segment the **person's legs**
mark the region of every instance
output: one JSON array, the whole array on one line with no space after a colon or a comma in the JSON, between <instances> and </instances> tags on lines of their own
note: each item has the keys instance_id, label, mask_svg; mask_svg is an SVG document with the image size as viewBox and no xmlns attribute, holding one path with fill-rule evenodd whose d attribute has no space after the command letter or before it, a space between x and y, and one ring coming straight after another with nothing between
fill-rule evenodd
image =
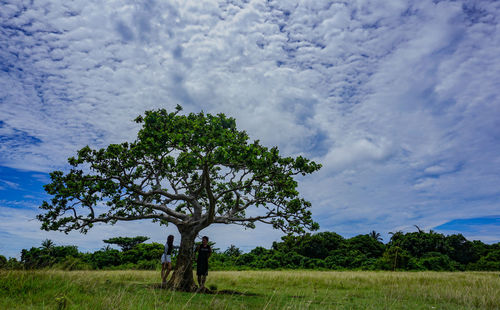
<instances>
[{"instance_id":1,"label":"person's legs","mask_svg":"<svg viewBox=\"0 0 500 310\"><path fill-rule=\"evenodd\" d=\"M162 283L165 283L166 281L166 277L167 263L162 263L162 267L161 274ZM168 276L168 273L167 274Z\"/></svg>"},{"instance_id":2,"label":"person's legs","mask_svg":"<svg viewBox=\"0 0 500 310\"><path fill-rule=\"evenodd\" d=\"M169 274L172 269L172 266L171 262L167 262L166 265L167 265L165 274L163 280L163 282L166 282L166 278L167 279Z\"/></svg>"},{"instance_id":3,"label":"person's legs","mask_svg":"<svg viewBox=\"0 0 500 310\"><path fill-rule=\"evenodd\" d=\"M202 286L202 276L201 275L197 275L198 286L201 288Z\"/></svg>"},{"instance_id":4,"label":"person's legs","mask_svg":"<svg viewBox=\"0 0 500 310\"><path fill-rule=\"evenodd\" d=\"M204 288L205 287L206 277L207 277L206 275L202 275L201 278L201 282L200 287Z\"/></svg>"}]
</instances>

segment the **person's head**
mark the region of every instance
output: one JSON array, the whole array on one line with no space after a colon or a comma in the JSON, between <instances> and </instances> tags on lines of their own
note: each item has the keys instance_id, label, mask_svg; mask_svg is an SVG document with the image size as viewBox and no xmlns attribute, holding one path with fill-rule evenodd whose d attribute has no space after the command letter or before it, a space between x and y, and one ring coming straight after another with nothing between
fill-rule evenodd
<instances>
[{"instance_id":1,"label":"person's head","mask_svg":"<svg viewBox=\"0 0 500 310\"><path fill-rule=\"evenodd\" d=\"M203 236L202 239L202 243L204 246L208 244L209 238L207 236Z\"/></svg>"},{"instance_id":2,"label":"person's head","mask_svg":"<svg viewBox=\"0 0 500 310\"><path fill-rule=\"evenodd\" d=\"M170 245L172 245L174 240L174 236L173 235L169 235L167 238L167 243Z\"/></svg>"}]
</instances>

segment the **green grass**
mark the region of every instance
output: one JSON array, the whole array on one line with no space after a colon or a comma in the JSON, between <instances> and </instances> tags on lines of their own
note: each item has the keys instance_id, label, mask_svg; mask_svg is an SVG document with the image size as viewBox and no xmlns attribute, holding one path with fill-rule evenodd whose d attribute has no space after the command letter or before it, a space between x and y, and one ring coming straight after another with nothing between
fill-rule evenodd
<instances>
[{"instance_id":1,"label":"green grass","mask_svg":"<svg viewBox=\"0 0 500 310\"><path fill-rule=\"evenodd\" d=\"M477 309L500 309L500 272L381 272L351 271L343 272L317 271L229 271L210 272L207 282L207 287L217 287L217 290L235 291L243 294L219 294L215 295L184 293L155 288L159 280L159 272L147 271L59 271L55 270L33 271L0 271L0 309L216 309Z\"/></svg>"}]
</instances>

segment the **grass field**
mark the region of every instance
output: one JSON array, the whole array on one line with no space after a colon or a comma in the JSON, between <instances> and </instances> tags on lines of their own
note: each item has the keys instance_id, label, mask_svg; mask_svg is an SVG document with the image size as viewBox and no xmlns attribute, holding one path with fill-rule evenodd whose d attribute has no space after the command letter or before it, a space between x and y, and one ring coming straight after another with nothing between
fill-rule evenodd
<instances>
[{"instance_id":1,"label":"grass field","mask_svg":"<svg viewBox=\"0 0 500 310\"><path fill-rule=\"evenodd\" d=\"M459 272L455 273L435 272L380 272L352 271L340 272L318 271L231 271L210 272L206 285L226 293L222 294L198 294L174 292L157 288L160 272L146 271L65 271L48 270L44 271L0 271L0 309L455 309L500 309L500 272Z\"/></svg>"}]
</instances>

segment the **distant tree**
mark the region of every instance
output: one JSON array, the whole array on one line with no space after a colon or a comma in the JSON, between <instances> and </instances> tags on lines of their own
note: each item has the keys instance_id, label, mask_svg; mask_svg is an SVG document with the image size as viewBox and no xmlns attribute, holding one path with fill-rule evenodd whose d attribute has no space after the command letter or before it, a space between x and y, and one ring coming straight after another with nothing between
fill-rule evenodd
<instances>
[{"instance_id":1,"label":"distant tree","mask_svg":"<svg viewBox=\"0 0 500 310\"><path fill-rule=\"evenodd\" d=\"M118 245L122 250L123 252L127 251L131 249L137 245L142 243L148 240L150 238L143 236L138 236L136 237L116 237L108 239L103 240L105 243Z\"/></svg>"},{"instance_id":2,"label":"distant tree","mask_svg":"<svg viewBox=\"0 0 500 310\"><path fill-rule=\"evenodd\" d=\"M383 243L379 241L368 235L358 235L347 240L347 244L348 248L352 250L356 250L365 255L369 258L376 258L381 257L385 249L385 247Z\"/></svg>"},{"instance_id":3,"label":"distant tree","mask_svg":"<svg viewBox=\"0 0 500 310\"><path fill-rule=\"evenodd\" d=\"M50 253L55 245L53 241L49 239L45 239L42 243L42 250L43 248L46 252Z\"/></svg>"},{"instance_id":4,"label":"distant tree","mask_svg":"<svg viewBox=\"0 0 500 310\"><path fill-rule=\"evenodd\" d=\"M14 270L23 269L23 264L15 259L17 258L10 257L7 262L7 263L4 267L5 269Z\"/></svg>"},{"instance_id":5,"label":"distant tree","mask_svg":"<svg viewBox=\"0 0 500 310\"><path fill-rule=\"evenodd\" d=\"M445 254L449 251L446 246L445 237L443 234L439 234L431 230L429 233L421 232L415 232L407 233L403 235L400 241L399 246L409 252L411 256L417 257L421 257L425 254L429 252L437 252Z\"/></svg>"},{"instance_id":6,"label":"distant tree","mask_svg":"<svg viewBox=\"0 0 500 310\"><path fill-rule=\"evenodd\" d=\"M448 256L444 254L437 252L428 252L423 255L419 260L419 262L426 270L441 271L449 270L453 270L452 262Z\"/></svg>"},{"instance_id":7,"label":"distant tree","mask_svg":"<svg viewBox=\"0 0 500 310\"><path fill-rule=\"evenodd\" d=\"M212 241L209 241L208 244L210 247L212 251L212 254L216 253L220 253L220 248L216 247L216 242ZM201 238L200 241L196 241L194 245L194 249L195 249L200 245L202 244ZM176 249L175 245L174 247L174 251Z\"/></svg>"},{"instance_id":8,"label":"distant tree","mask_svg":"<svg viewBox=\"0 0 500 310\"><path fill-rule=\"evenodd\" d=\"M373 230L369 234L370 237L377 241L382 241L382 239L381 234Z\"/></svg>"},{"instance_id":9,"label":"distant tree","mask_svg":"<svg viewBox=\"0 0 500 310\"><path fill-rule=\"evenodd\" d=\"M79 254L77 246L69 245L65 246L54 246L52 250L51 251L50 255L57 259L59 261L69 256L74 257L78 257L81 255Z\"/></svg>"},{"instance_id":10,"label":"distant tree","mask_svg":"<svg viewBox=\"0 0 500 310\"><path fill-rule=\"evenodd\" d=\"M0 269L4 268L5 267L6 267L8 261L6 257L2 255L0 255Z\"/></svg>"},{"instance_id":11,"label":"distant tree","mask_svg":"<svg viewBox=\"0 0 500 310\"><path fill-rule=\"evenodd\" d=\"M224 252L224 254L230 257L237 257L241 255L242 254L241 250L234 245L231 244Z\"/></svg>"},{"instance_id":12,"label":"distant tree","mask_svg":"<svg viewBox=\"0 0 500 310\"><path fill-rule=\"evenodd\" d=\"M461 234L454 234L446 237L445 242L447 251L446 254L452 259L461 264L466 265L472 262L476 262L480 258L479 254L474 252L474 247L473 243L469 241Z\"/></svg>"},{"instance_id":13,"label":"distant tree","mask_svg":"<svg viewBox=\"0 0 500 310\"><path fill-rule=\"evenodd\" d=\"M327 257L330 252L345 247L345 239L341 236L332 232L321 232L314 234L306 234L298 236L286 236L282 237L283 242L277 243L278 242L273 243L273 249L286 253L289 252L295 252L306 257L323 259Z\"/></svg>"},{"instance_id":14,"label":"distant tree","mask_svg":"<svg viewBox=\"0 0 500 310\"><path fill-rule=\"evenodd\" d=\"M107 250L99 250L91 254L89 259L89 263L96 269L101 269L107 267L120 265L122 262L121 252L115 249L111 249Z\"/></svg>"},{"instance_id":15,"label":"distant tree","mask_svg":"<svg viewBox=\"0 0 500 310\"><path fill-rule=\"evenodd\" d=\"M164 250L164 245L154 242L152 243L142 243L137 245L129 250L123 252L122 255L123 261L126 263L130 262L131 263L137 263L140 261L150 261L154 260L158 262Z\"/></svg>"},{"instance_id":16,"label":"distant tree","mask_svg":"<svg viewBox=\"0 0 500 310\"><path fill-rule=\"evenodd\" d=\"M237 224L254 229L256 222L267 223L288 233L302 233L306 229L315 230L320 226L312 220L309 202L299 197L295 177L315 172L322 166L302 157L281 157L276 146L270 149L261 145L259 141L249 142L249 136L243 131L237 131L235 120L224 115L196 114L178 115L182 108L178 106L175 112L169 113L165 110L149 111L135 119L142 127L135 142L129 143L113 144L104 149L94 150L87 146L78 151L78 156L68 159L72 169L66 174L58 170L50 174L52 182L44 187L47 193L54 197L49 201L44 201L40 208L45 211L37 217L42 223L42 229L68 232L76 229L84 233L96 223L110 223L146 219L166 224L170 223L176 226L181 236L179 253L176 267L169 284L172 288L188 291L196 289L192 272L193 244L199 232L213 223ZM252 212L246 212L253 206Z\"/></svg>"},{"instance_id":17,"label":"distant tree","mask_svg":"<svg viewBox=\"0 0 500 310\"><path fill-rule=\"evenodd\" d=\"M99 250L104 251L108 251L113 249L110 245L106 245L104 246Z\"/></svg>"},{"instance_id":18,"label":"distant tree","mask_svg":"<svg viewBox=\"0 0 500 310\"><path fill-rule=\"evenodd\" d=\"M491 250L487 255L481 257L475 264L470 264L472 265L472 269L478 270L499 271L500 271L500 250L496 249Z\"/></svg>"},{"instance_id":19,"label":"distant tree","mask_svg":"<svg viewBox=\"0 0 500 310\"><path fill-rule=\"evenodd\" d=\"M412 256L405 250L398 246L392 246L385 251L380 261L381 263L381 268L388 270L407 269L408 264Z\"/></svg>"},{"instance_id":20,"label":"distant tree","mask_svg":"<svg viewBox=\"0 0 500 310\"><path fill-rule=\"evenodd\" d=\"M76 246L55 246L53 242L47 239L43 241L41 247L32 247L30 250L22 249L21 254L21 262L26 269L31 269L49 267L63 260L67 257L78 257L79 253Z\"/></svg>"}]
</instances>

